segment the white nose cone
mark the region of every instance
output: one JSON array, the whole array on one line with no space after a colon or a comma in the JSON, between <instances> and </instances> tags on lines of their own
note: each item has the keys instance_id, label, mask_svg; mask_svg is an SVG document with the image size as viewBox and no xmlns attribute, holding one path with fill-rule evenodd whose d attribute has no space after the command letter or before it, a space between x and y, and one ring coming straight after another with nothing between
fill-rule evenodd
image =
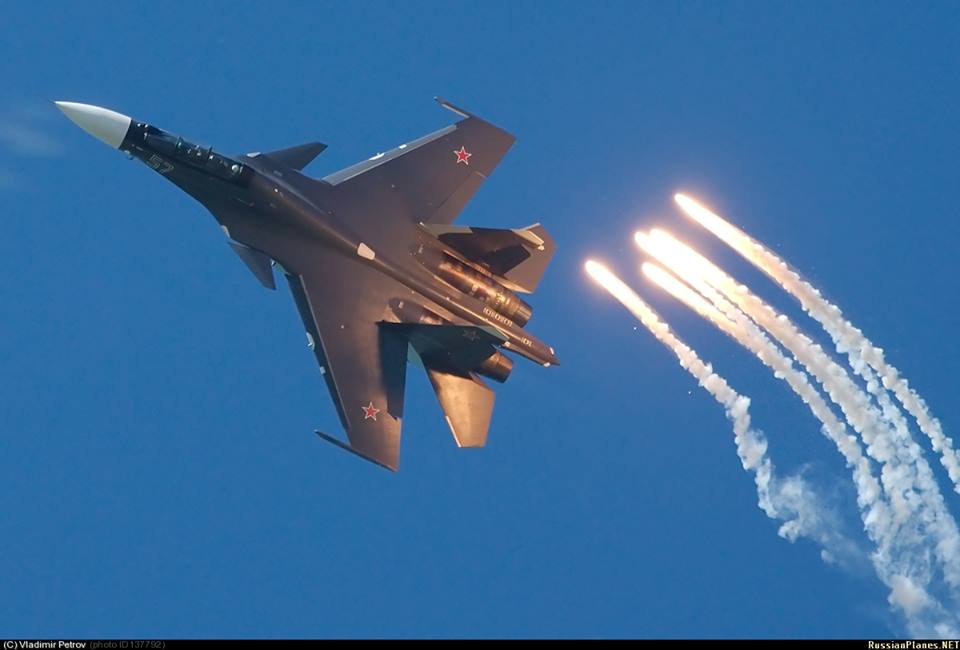
<instances>
[{"instance_id":1,"label":"white nose cone","mask_svg":"<svg viewBox=\"0 0 960 650\"><path fill-rule=\"evenodd\" d=\"M98 106L72 102L56 101L57 107L73 122L93 136L115 148L119 148L124 139L132 121L130 117L121 114Z\"/></svg>"}]
</instances>

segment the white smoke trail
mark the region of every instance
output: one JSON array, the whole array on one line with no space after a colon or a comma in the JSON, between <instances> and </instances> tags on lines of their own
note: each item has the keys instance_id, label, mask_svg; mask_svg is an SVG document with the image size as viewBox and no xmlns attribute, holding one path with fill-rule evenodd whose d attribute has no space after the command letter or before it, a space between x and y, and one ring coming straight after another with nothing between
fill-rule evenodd
<instances>
[{"instance_id":1,"label":"white smoke trail","mask_svg":"<svg viewBox=\"0 0 960 650\"><path fill-rule=\"evenodd\" d=\"M894 528L887 504L882 497L882 489L854 437L849 434L844 424L837 418L803 371L796 369L791 362L769 338L747 317L686 267L677 265L677 273L700 293L695 292L670 272L650 263L644 263L642 269L646 276L753 353L796 393L821 423L824 434L833 441L853 472L863 524L869 538L880 548L891 545L890 532ZM659 252L646 235L637 232L636 240L648 252ZM891 585L898 576L890 577L890 572L884 566L877 566L878 571ZM670 257L661 253L660 258L667 264Z\"/></svg>"},{"instance_id":2,"label":"white smoke trail","mask_svg":"<svg viewBox=\"0 0 960 650\"><path fill-rule=\"evenodd\" d=\"M758 493L758 504L768 517L784 521L778 532L791 542L803 535L810 538L822 545L824 560L853 555L853 545L834 530L825 516L825 510L817 503L815 494L802 478L795 476L782 479L775 475L774 465L767 455L768 444L763 433L752 428L749 412L750 399L738 393L688 346L671 332L668 324L629 287L604 266L589 260L585 266L587 273L629 310L660 342L674 353L680 363L723 408L734 429L734 437L738 455L744 468L753 473ZM880 487L876 485L875 492L879 493Z\"/></svg>"},{"instance_id":3,"label":"white smoke trail","mask_svg":"<svg viewBox=\"0 0 960 650\"><path fill-rule=\"evenodd\" d=\"M881 497L882 489L871 469L869 461L863 454L856 438L850 435L845 425L838 419L817 390L810 384L805 373L795 368L790 360L741 312L684 267L677 267L676 272L701 293L696 293L669 272L653 264L643 263L643 272L656 283L753 353L795 392L821 423L824 434L833 441L853 471L860 506L867 532L876 543L879 532L876 526L889 517ZM637 241L642 242L645 250L656 250L642 233L637 233ZM714 304L706 303L701 294ZM666 262L670 258L665 257L660 260Z\"/></svg>"},{"instance_id":4,"label":"white smoke trail","mask_svg":"<svg viewBox=\"0 0 960 650\"><path fill-rule=\"evenodd\" d=\"M943 502L942 496L923 458L909 458L917 467L902 463L897 451L903 451L899 435L891 432L865 396L844 371L816 345L796 329L786 316L780 315L710 262L664 232L655 230L652 244L638 236L638 243L699 289L734 321L747 319L734 307L704 286L704 281L717 289L777 338L804 365L814 374L847 418L868 444L868 453L883 464L882 483L891 500L891 517L864 519L875 527L866 531L877 544L878 571L891 588L891 598L896 594L919 593L932 581L925 532L931 533L936 541L934 550L948 584L955 589L960 581L960 535ZM940 604L928 597L926 612L935 612ZM912 589L893 589L894 585L904 585L908 581ZM905 612L916 611L916 606L904 607ZM849 464L852 459L841 449ZM915 623L922 617L914 616L911 620Z\"/></svg>"},{"instance_id":5,"label":"white smoke trail","mask_svg":"<svg viewBox=\"0 0 960 650\"><path fill-rule=\"evenodd\" d=\"M917 422L920 429L930 439L932 448L939 453L940 461L953 483L955 491L960 492L960 456L954 448L952 439L946 436L938 419L933 416L922 397L912 388L895 367L886 362L882 349L875 346L861 331L844 318L840 309L828 301L794 269L784 260L770 251L759 242L689 197L677 193L675 200L688 215L723 241L775 281L786 291L796 298L807 313L821 324L831 337L839 353L847 355L851 365L865 380L876 397L880 392L872 374L864 371L869 367L879 374L883 387L890 391Z\"/></svg>"},{"instance_id":6,"label":"white smoke trail","mask_svg":"<svg viewBox=\"0 0 960 650\"><path fill-rule=\"evenodd\" d=\"M898 442L903 436L910 437L907 429L897 432L892 430L845 371L839 366L817 345L801 333L786 315L779 314L751 292L709 261L663 231L654 231L653 237L658 249L672 251L671 259L687 261L676 265L683 267L692 264L706 282L721 292L789 349L817 378L848 420L868 444L867 452L884 466L883 481L899 523L906 524L917 510L926 507L934 515L935 531L942 539L935 548L940 556L948 582L956 589L960 584L960 537L955 524L947 511L938 487L923 456L914 456ZM914 532L918 541L923 535L922 526L927 520L913 517Z\"/></svg>"}]
</instances>

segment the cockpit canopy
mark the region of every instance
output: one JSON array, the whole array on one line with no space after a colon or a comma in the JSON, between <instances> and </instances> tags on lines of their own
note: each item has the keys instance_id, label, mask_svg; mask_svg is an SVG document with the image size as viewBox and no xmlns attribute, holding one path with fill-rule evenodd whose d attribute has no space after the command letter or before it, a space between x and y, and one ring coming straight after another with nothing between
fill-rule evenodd
<instances>
[{"instance_id":1,"label":"cockpit canopy","mask_svg":"<svg viewBox=\"0 0 960 650\"><path fill-rule=\"evenodd\" d=\"M213 147L204 147L163 131L155 127L149 125L145 127L144 140L146 144L158 152L174 160L178 160L225 180L236 182L240 181L246 168L245 164L213 151Z\"/></svg>"}]
</instances>

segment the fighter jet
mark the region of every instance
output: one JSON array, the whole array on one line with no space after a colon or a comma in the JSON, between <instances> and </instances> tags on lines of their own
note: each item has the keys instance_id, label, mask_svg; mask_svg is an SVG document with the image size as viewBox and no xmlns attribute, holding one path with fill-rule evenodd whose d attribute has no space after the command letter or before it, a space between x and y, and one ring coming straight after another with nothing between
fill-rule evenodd
<instances>
[{"instance_id":1,"label":"fighter jet","mask_svg":"<svg viewBox=\"0 0 960 650\"><path fill-rule=\"evenodd\" d=\"M322 438L386 468L398 470L407 360L418 362L427 372L458 447L484 447L495 397L483 377L504 383L513 367L508 351L547 367L559 363L555 350L524 329L532 314L531 306L517 294L533 292L554 252L555 243L540 223L512 230L453 225L454 220L515 141L513 135L437 97L438 103L463 118L451 125L319 179L309 177L301 171L327 147L317 141L274 151L229 156L144 122L99 106L63 101L55 103L69 119L95 137L142 162L199 201L218 221L230 246L264 287L275 290L274 267L286 278L306 331L307 344L315 355L349 442L316 431Z\"/></svg>"}]
</instances>

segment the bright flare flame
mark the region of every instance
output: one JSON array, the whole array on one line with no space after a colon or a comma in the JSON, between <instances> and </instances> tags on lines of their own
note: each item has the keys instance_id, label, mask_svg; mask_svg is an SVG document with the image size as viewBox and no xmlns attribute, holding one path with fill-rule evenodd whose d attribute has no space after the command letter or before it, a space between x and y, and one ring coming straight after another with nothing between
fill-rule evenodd
<instances>
[{"instance_id":1,"label":"bright flare flame","mask_svg":"<svg viewBox=\"0 0 960 650\"><path fill-rule=\"evenodd\" d=\"M625 304L629 299L632 292L624 283L605 266L593 260L588 260L585 264L585 269L592 278L621 302Z\"/></svg>"},{"instance_id":2,"label":"bright flare flame","mask_svg":"<svg viewBox=\"0 0 960 650\"><path fill-rule=\"evenodd\" d=\"M670 256L679 261L682 266L689 269L691 273L708 280L715 282L727 276L722 270L704 256L691 247L675 237L663 229L652 229L651 236L654 244L667 251Z\"/></svg>"},{"instance_id":3,"label":"bright flare flame","mask_svg":"<svg viewBox=\"0 0 960 650\"><path fill-rule=\"evenodd\" d=\"M730 243L731 239L743 236L742 232L731 224L695 200L681 193L676 193L674 198L677 203L687 215L712 232L721 239Z\"/></svg>"},{"instance_id":4,"label":"bright flare flame","mask_svg":"<svg viewBox=\"0 0 960 650\"><path fill-rule=\"evenodd\" d=\"M656 259L692 286L703 292L700 288L706 280L715 285L725 279L725 273L696 251L673 236L667 231L660 229L654 229L649 233L637 232L634 237L635 241L642 250Z\"/></svg>"},{"instance_id":5,"label":"bright flare flame","mask_svg":"<svg viewBox=\"0 0 960 650\"><path fill-rule=\"evenodd\" d=\"M662 231L655 229L649 233L639 232L635 233L634 239L637 244L642 250L656 259L669 268L674 269L690 267L691 260L680 253L676 247L670 246L670 243L661 237L654 238L654 233L660 234Z\"/></svg>"}]
</instances>

